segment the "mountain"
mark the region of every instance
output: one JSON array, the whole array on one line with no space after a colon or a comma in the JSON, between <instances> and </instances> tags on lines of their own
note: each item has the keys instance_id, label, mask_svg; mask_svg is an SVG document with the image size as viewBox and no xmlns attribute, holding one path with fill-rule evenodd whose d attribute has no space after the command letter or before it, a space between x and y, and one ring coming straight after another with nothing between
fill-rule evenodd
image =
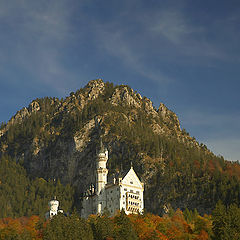
<instances>
[{"instance_id":1,"label":"mountain","mask_svg":"<svg viewBox=\"0 0 240 240\"><path fill-rule=\"evenodd\" d=\"M157 214L161 214L171 209L182 208L196 209L201 213L209 213L215 206L216 202L220 199L227 205L234 203L240 204L240 167L238 163L229 162L209 151L206 146L197 142L185 129L181 129L179 121L175 113L168 109L162 102L157 110L148 98L142 96L126 85L115 86L111 83L105 83L100 79L91 81L84 87L64 99L52 98L48 97L34 100L26 107L17 112L6 124L2 123L0 130L0 153L1 161L9 159L25 172L31 187L31 181L37 181L41 179L47 183L57 178L64 185L68 184L74 188L72 207L80 208L80 196L92 182L96 181L94 176L96 153L101 139L109 151L109 159L108 164L109 176L117 171L129 169L131 163L141 179L145 184L145 204L146 210ZM65 195L58 192L64 200ZM7 184L8 177L4 180Z\"/></svg>"}]
</instances>

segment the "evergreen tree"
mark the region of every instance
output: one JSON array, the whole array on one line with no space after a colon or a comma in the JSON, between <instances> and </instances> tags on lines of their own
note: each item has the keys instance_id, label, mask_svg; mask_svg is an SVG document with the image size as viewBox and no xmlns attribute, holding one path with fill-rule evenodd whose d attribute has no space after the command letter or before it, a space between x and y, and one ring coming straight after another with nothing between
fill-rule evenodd
<instances>
[{"instance_id":1,"label":"evergreen tree","mask_svg":"<svg viewBox=\"0 0 240 240\"><path fill-rule=\"evenodd\" d=\"M45 229L43 231L43 240L92 240L93 236L91 228L89 224L84 220L79 218L75 215L69 216L71 217L66 217L62 214L58 214L53 217L47 225Z\"/></svg>"},{"instance_id":2,"label":"evergreen tree","mask_svg":"<svg viewBox=\"0 0 240 240\"><path fill-rule=\"evenodd\" d=\"M124 240L126 239L131 240L135 240L137 239L137 235L134 229L130 220L125 213L123 209L119 214L114 217L115 229L115 239L118 240Z\"/></svg>"},{"instance_id":3,"label":"evergreen tree","mask_svg":"<svg viewBox=\"0 0 240 240\"><path fill-rule=\"evenodd\" d=\"M214 238L212 239L221 240L236 240L240 239L240 208L238 208L235 204L231 204L230 206L226 208L221 202L218 202L213 212L213 228Z\"/></svg>"}]
</instances>

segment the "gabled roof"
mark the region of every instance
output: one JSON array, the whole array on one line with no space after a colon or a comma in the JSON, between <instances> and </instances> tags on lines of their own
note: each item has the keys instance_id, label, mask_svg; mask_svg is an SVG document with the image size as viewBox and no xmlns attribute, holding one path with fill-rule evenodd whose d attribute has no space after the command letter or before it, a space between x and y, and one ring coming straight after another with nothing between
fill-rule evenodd
<instances>
[{"instance_id":1,"label":"gabled roof","mask_svg":"<svg viewBox=\"0 0 240 240\"><path fill-rule=\"evenodd\" d=\"M131 185L139 188L143 188L143 186L137 175L133 169L132 166L129 171L127 173L123 178L122 180L122 184Z\"/></svg>"}]
</instances>

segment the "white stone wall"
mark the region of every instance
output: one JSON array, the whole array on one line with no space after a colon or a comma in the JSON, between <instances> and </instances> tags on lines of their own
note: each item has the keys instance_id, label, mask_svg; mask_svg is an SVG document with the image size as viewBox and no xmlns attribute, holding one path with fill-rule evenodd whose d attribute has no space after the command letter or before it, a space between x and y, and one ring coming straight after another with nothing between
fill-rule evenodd
<instances>
[{"instance_id":1,"label":"white stone wall","mask_svg":"<svg viewBox=\"0 0 240 240\"><path fill-rule=\"evenodd\" d=\"M139 212L140 213L142 212L144 207L143 198L143 189L139 188L134 187L136 186L122 185L121 191L120 208L125 210L126 214L137 213Z\"/></svg>"},{"instance_id":2,"label":"white stone wall","mask_svg":"<svg viewBox=\"0 0 240 240\"><path fill-rule=\"evenodd\" d=\"M144 205L143 195L144 187L142 183L140 181L133 169L132 167L122 181L122 192L121 197L126 201L122 201L122 207L125 210L126 214L141 212L143 211Z\"/></svg>"}]
</instances>

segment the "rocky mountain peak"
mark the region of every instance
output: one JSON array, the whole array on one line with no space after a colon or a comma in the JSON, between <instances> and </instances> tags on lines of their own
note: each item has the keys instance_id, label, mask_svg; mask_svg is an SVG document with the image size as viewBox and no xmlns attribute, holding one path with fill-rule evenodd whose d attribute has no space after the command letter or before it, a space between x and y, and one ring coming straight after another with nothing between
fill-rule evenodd
<instances>
[{"instance_id":1,"label":"rocky mountain peak","mask_svg":"<svg viewBox=\"0 0 240 240\"><path fill-rule=\"evenodd\" d=\"M105 88L105 85L102 79L95 79L97 80L93 80L88 83L84 88L86 89L87 93L87 97L89 100L93 100L97 98L100 95L98 94L102 94Z\"/></svg>"},{"instance_id":2,"label":"rocky mountain peak","mask_svg":"<svg viewBox=\"0 0 240 240\"><path fill-rule=\"evenodd\" d=\"M167 107L162 103L161 102L158 110L158 113L164 118L167 116L169 111Z\"/></svg>"},{"instance_id":3,"label":"rocky mountain peak","mask_svg":"<svg viewBox=\"0 0 240 240\"><path fill-rule=\"evenodd\" d=\"M127 86L121 85L123 86L116 87L110 99L111 104L116 105L114 106L120 105L129 106L137 108L141 108L148 114L158 115L157 114L157 113L153 106L153 104L149 98L143 97L138 93L136 92L131 88Z\"/></svg>"},{"instance_id":4,"label":"rocky mountain peak","mask_svg":"<svg viewBox=\"0 0 240 240\"><path fill-rule=\"evenodd\" d=\"M111 104L116 105L122 104L128 106L133 106L137 108L140 108L141 106L141 100L142 98L140 94L136 94L132 89L126 86L119 86L121 87L117 87L112 95L112 96L110 99Z\"/></svg>"},{"instance_id":5,"label":"rocky mountain peak","mask_svg":"<svg viewBox=\"0 0 240 240\"><path fill-rule=\"evenodd\" d=\"M151 100L145 97L143 99L143 104L144 110L148 113L150 113L156 116L157 114L156 110L154 109L153 104Z\"/></svg>"},{"instance_id":6,"label":"rocky mountain peak","mask_svg":"<svg viewBox=\"0 0 240 240\"><path fill-rule=\"evenodd\" d=\"M6 127L8 129L10 125L12 125L16 123L21 123L23 120L31 115L31 113L39 111L41 108L40 109L40 104L36 101L35 100L31 102L27 108L25 107L24 107L15 114L9 121Z\"/></svg>"}]
</instances>

